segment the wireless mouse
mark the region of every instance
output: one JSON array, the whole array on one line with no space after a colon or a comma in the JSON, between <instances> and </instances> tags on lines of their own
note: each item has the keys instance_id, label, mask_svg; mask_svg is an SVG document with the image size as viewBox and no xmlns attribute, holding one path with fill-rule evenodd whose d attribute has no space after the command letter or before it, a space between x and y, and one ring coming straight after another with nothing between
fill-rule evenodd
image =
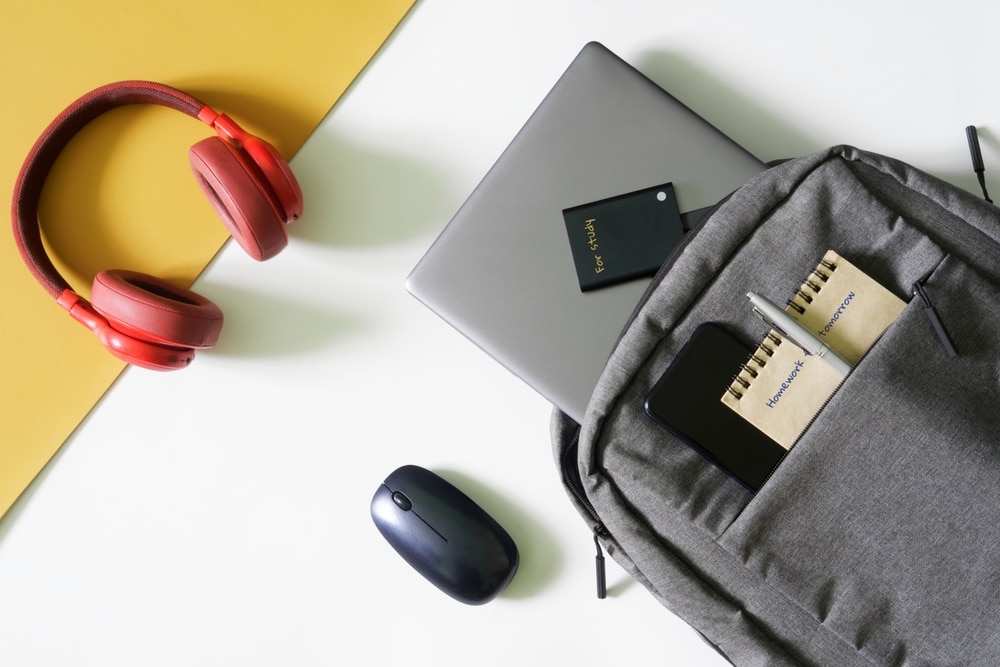
<instances>
[{"instance_id":1,"label":"wireless mouse","mask_svg":"<svg viewBox=\"0 0 1000 667\"><path fill-rule=\"evenodd\" d=\"M460 490L436 474L419 466L407 465L392 472L378 488L371 502L371 516L377 528L393 548L417 571L442 591L460 602L471 605L484 604L499 595L513 579L519 563L519 554L513 539L490 515Z\"/></svg>"}]
</instances>

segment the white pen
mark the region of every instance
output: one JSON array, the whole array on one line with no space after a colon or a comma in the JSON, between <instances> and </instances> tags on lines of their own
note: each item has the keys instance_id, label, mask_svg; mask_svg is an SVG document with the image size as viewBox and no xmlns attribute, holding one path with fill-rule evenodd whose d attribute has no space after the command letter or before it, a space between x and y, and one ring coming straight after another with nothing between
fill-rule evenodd
<instances>
[{"instance_id":1,"label":"white pen","mask_svg":"<svg viewBox=\"0 0 1000 667\"><path fill-rule=\"evenodd\" d=\"M830 348L817 336L811 332L787 313L765 297L753 292L748 292L747 295L753 307L754 313L770 326L808 353L819 357L842 375L847 376L852 368L850 364Z\"/></svg>"}]
</instances>

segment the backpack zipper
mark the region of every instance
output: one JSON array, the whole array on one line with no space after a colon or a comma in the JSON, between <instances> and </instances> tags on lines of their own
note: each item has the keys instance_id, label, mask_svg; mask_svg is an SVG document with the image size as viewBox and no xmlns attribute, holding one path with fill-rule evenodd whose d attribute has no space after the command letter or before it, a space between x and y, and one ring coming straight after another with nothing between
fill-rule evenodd
<instances>
[{"instance_id":1,"label":"backpack zipper","mask_svg":"<svg viewBox=\"0 0 1000 667\"><path fill-rule=\"evenodd\" d=\"M606 579L606 569L603 549L600 542L601 538L611 539L611 536L584 492L582 482L576 462L579 442L579 430L577 434L563 452L560 465L563 484L568 489L579 504L590 516L593 522L591 527L596 548L595 566L597 599L605 599L607 594Z\"/></svg>"},{"instance_id":2,"label":"backpack zipper","mask_svg":"<svg viewBox=\"0 0 1000 667\"><path fill-rule=\"evenodd\" d=\"M929 320L933 330L948 357L955 358L959 354L952 339L947 331L942 320L924 287L923 281L918 281L913 284L912 290L915 296L921 298L924 312Z\"/></svg>"}]
</instances>

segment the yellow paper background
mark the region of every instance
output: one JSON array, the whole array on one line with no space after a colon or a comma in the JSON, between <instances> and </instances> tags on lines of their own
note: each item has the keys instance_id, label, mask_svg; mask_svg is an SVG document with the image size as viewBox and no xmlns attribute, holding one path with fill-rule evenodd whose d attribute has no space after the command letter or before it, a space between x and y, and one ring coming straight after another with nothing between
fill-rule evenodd
<instances>
[{"instance_id":1,"label":"yellow paper background","mask_svg":"<svg viewBox=\"0 0 1000 667\"><path fill-rule=\"evenodd\" d=\"M126 79L149 79L183 89L274 144L287 157L293 155L407 12L416 0L288 0L284 2L159 0L137 3L103 0L82 3L36 0L6 6L0 26L0 76L5 94L0 126L0 191L8 201L24 156L49 122L78 96L105 83ZM101 269L128 268L191 284L228 237L196 185L187 164L187 147L212 134L206 126L177 112L155 107L127 107L107 113L80 133L61 156L44 188L40 216L53 259L74 288L89 297L92 277ZM9 226L0 237L0 288L3 300L0 346L6 358L0 388L0 513L1 517L125 368L104 350L95 337L61 310L28 273L15 248Z\"/></svg>"}]
</instances>

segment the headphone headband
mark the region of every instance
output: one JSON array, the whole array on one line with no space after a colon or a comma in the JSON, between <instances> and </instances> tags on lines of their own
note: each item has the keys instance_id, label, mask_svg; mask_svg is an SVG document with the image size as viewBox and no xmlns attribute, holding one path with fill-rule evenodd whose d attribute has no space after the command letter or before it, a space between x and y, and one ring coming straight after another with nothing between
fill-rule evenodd
<instances>
[{"instance_id":1,"label":"headphone headband","mask_svg":"<svg viewBox=\"0 0 1000 667\"><path fill-rule=\"evenodd\" d=\"M99 116L115 108L133 104L154 104L171 108L197 118L208 107L190 95L165 85L146 81L124 81L105 85L86 94L78 99L53 120L35 143L23 164L15 185L11 209L15 240L21 256L32 273L53 298L58 298L69 287L45 253L37 214L43 185L61 151L82 128Z\"/></svg>"},{"instance_id":2,"label":"headphone headband","mask_svg":"<svg viewBox=\"0 0 1000 667\"><path fill-rule=\"evenodd\" d=\"M136 365L163 370L185 367L193 358L195 350L214 346L223 322L222 310L206 298L156 277L119 269L101 271L95 276L90 303L75 293L48 257L42 238L39 211L42 188L60 153L83 127L111 109L132 104L153 104L177 110L212 127L217 135L200 141L188 150L188 161L204 193L235 239L254 259L263 260L275 255L288 243L284 225L299 217L302 207L301 190L287 162L271 144L242 130L235 122L187 94L166 85L145 81L126 81L104 85L80 97L51 122L29 152L16 181L11 206L13 234L22 259L38 282L72 317L93 332L114 355Z\"/></svg>"}]
</instances>

